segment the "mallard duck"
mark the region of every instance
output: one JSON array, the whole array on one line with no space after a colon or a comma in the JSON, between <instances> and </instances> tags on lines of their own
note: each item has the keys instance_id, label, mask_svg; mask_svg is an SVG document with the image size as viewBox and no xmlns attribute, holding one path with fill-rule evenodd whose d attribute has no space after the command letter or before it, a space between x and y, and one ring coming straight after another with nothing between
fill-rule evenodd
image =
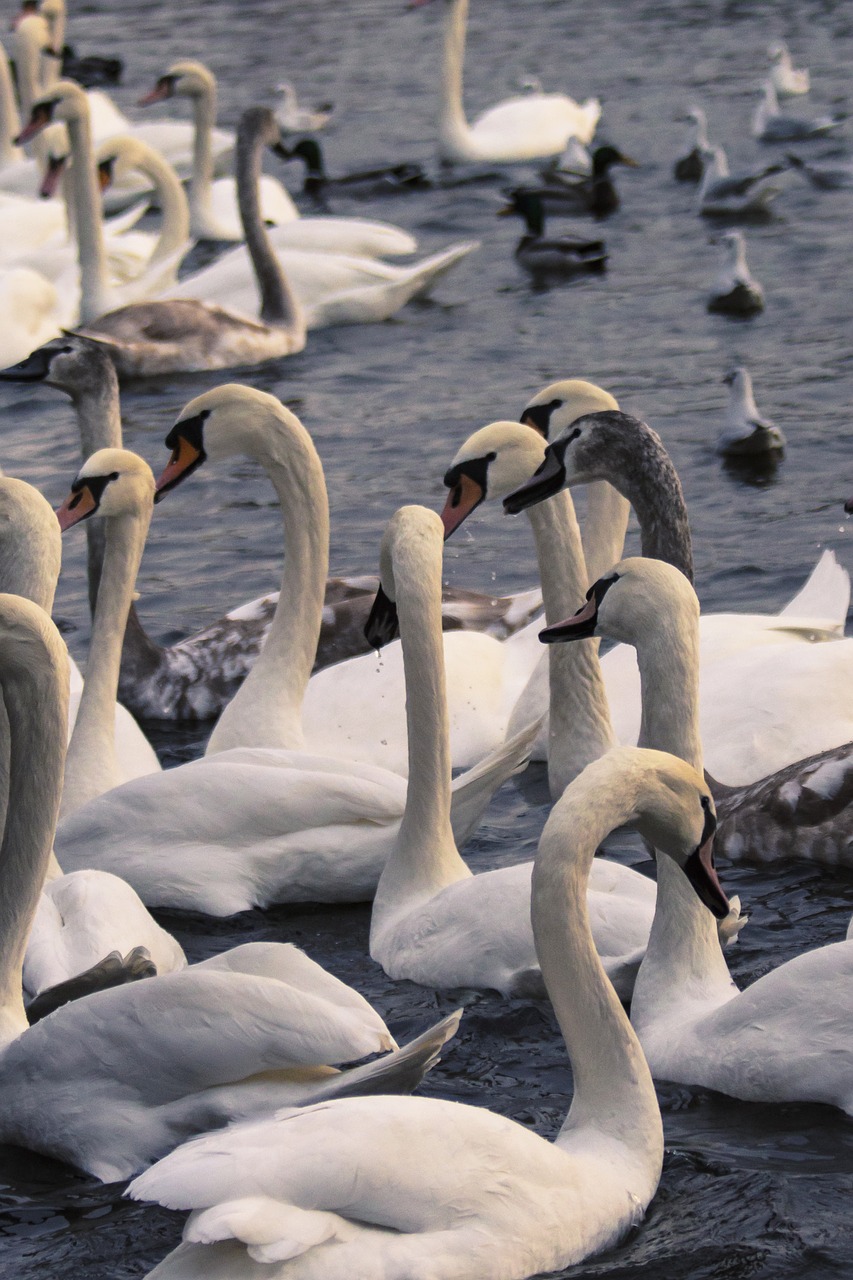
<instances>
[{"instance_id":1,"label":"mallard duck","mask_svg":"<svg viewBox=\"0 0 853 1280\"><path fill-rule=\"evenodd\" d=\"M425 189L431 185L424 170L419 164L405 163L362 171L330 178L326 171L322 150L318 141L313 138L302 138L292 147L283 149L282 154L302 160L306 170L303 185L303 193L320 199L331 189L355 196L367 196L404 193L411 190Z\"/></svg>"},{"instance_id":2,"label":"mallard duck","mask_svg":"<svg viewBox=\"0 0 853 1280\"><path fill-rule=\"evenodd\" d=\"M545 238L545 218L542 200L538 192L518 187L508 193L509 203L498 211L498 216L518 215L525 220L526 230L515 249L515 257L519 264L533 275L570 274L581 272L601 272L605 270L607 258L604 242L583 240L572 236Z\"/></svg>"},{"instance_id":3,"label":"mallard duck","mask_svg":"<svg viewBox=\"0 0 853 1280\"><path fill-rule=\"evenodd\" d=\"M555 167L542 169L541 173L545 186L537 190L548 213L571 212L587 212L598 218L607 217L620 207L620 199L609 171L615 163L634 168L639 167L638 163L610 144L597 147L592 153L592 175L579 177Z\"/></svg>"}]
</instances>

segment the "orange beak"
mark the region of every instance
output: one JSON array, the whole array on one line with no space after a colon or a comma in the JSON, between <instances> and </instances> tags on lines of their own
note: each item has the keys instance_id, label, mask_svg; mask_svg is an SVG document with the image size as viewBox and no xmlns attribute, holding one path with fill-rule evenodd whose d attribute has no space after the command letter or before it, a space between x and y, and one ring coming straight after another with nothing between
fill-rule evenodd
<instances>
[{"instance_id":1,"label":"orange beak","mask_svg":"<svg viewBox=\"0 0 853 1280\"><path fill-rule=\"evenodd\" d=\"M174 449L170 460L157 482L155 493L155 501L159 501L164 494L178 485L189 472L196 466L203 456L201 451L180 435L177 447Z\"/></svg>"},{"instance_id":2,"label":"orange beak","mask_svg":"<svg viewBox=\"0 0 853 1280\"><path fill-rule=\"evenodd\" d=\"M446 541L483 500L484 492L480 485L468 476L463 474L458 484L450 490L441 517L445 532L444 536Z\"/></svg>"},{"instance_id":3,"label":"orange beak","mask_svg":"<svg viewBox=\"0 0 853 1280\"><path fill-rule=\"evenodd\" d=\"M57 509L56 514L61 531L64 532L90 515L97 509L97 503L90 490L86 485L82 485L80 489L72 492L61 506Z\"/></svg>"}]
</instances>

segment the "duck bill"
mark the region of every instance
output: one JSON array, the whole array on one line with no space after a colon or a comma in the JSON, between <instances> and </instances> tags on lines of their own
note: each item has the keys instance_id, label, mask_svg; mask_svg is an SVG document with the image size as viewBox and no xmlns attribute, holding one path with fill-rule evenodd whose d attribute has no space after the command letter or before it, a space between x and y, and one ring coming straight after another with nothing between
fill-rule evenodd
<instances>
[{"instance_id":1,"label":"duck bill","mask_svg":"<svg viewBox=\"0 0 853 1280\"><path fill-rule=\"evenodd\" d=\"M641 167L640 163L632 158L620 153L620 163L626 166L636 168Z\"/></svg>"},{"instance_id":2,"label":"duck bill","mask_svg":"<svg viewBox=\"0 0 853 1280\"><path fill-rule=\"evenodd\" d=\"M595 634L598 616L598 602L593 594L576 614L564 621L545 628L539 634L539 640L545 644L559 643L593 637Z\"/></svg>"},{"instance_id":3,"label":"duck bill","mask_svg":"<svg viewBox=\"0 0 853 1280\"><path fill-rule=\"evenodd\" d=\"M56 514L61 531L64 532L94 513L98 505L93 494L87 486L83 485L77 490L72 492L61 506L57 509Z\"/></svg>"},{"instance_id":4,"label":"duck bill","mask_svg":"<svg viewBox=\"0 0 853 1280\"><path fill-rule=\"evenodd\" d=\"M399 631L399 624L396 603L390 599L380 585L364 629L364 635L371 647L377 651L397 638Z\"/></svg>"},{"instance_id":5,"label":"duck bill","mask_svg":"<svg viewBox=\"0 0 853 1280\"><path fill-rule=\"evenodd\" d=\"M730 910L730 904L721 886L714 864L713 849L714 839L713 832L696 851L692 853L685 864L684 871L699 898L718 920L725 918Z\"/></svg>"},{"instance_id":6,"label":"duck bill","mask_svg":"<svg viewBox=\"0 0 853 1280\"><path fill-rule=\"evenodd\" d=\"M177 444L173 450L171 458L158 480L155 491L155 502L159 502L167 492L174 488L201 465L205 458L204 452L192 444L184 436L179 436Z\"/></svg>"},{"instance_id":7,"label":"duck bill","mask_svg":"<svg viewBox=\"0 0 853 1280\"><path fill-rule=\"evenodd\" d=\"M42 198L50 198L55 195L65 171L67 161L66 157L58 158L51 156L48 160L46 169L38 192Z\"/></svg>"},{"instance_id":8,"label":"duck bill","mask_svg":"<svg viewBox=\"0 0 853 1280\"><path fill-rule=\"evenodd\" d=\"M546 451L544 460L532 477L503 500L503 506L506 513L516 514L553 496L564 487L567 473L563 459L552 444Z\"/></svg>"},{"instance_id":9,"label":"duck bill","mask_svg":"<svg viewBox=\"0 0 853 1280\"><path fill-rule=\"evenodd\" d=\"M449 492L441 517L444 528L444 540L448 540L453 533L482 502L484 498L484 492L481 486L469 476L463 474L458 482Z\"/></svg>"}]
</instances>

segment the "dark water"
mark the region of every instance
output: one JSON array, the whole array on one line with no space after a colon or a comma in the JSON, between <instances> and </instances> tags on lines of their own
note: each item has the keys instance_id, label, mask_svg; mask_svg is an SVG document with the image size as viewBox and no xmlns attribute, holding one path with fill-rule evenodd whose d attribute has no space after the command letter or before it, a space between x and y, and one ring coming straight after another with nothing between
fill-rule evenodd
<instances>
[{"instance_id":1,"label":"dark water","mask_svg":"<svg viewBox=\"0 0 853 1280\"><path fill-rule=\"evenodd\" d=\"M520 226L494 218L499 183L431 191L390 201L336 201L334 211L388 218L416 232L425 251L473 235L484 245L440 286L434 302L409 307L392 323L312 333L306 352L246 377L285 399L313 431L332 496L332 572L372 572L383 522L402 501L441 502L441 476L462 439L487 420L517 416L531 394L553 378L579 375L600 383L661 432L682 477L691 512L702 606L776 609L793 593L827 545L853 568L844 500L853 492L850 411L853 389L849 272L853 235L850 192L816 193L795 177L770 223L747 230L749 265L766 290L767 310L747 323L706 314L703 301L718 264L708 226L692 212L693 189L671 181L671 162L684 148L686 129L674 119L696 100L708 108L711 136L726 145L733 169L769 155L748 134L767 43L783 36L812 74L814 94L793 108L807 112L846 105L853 52L853 7L848 3L569 3L565 0L473 0L465 81L470 115L506 94L528 73L579 98L596 92L606 104L601 132L643 163L639 170L617 174L624 208L603 227L611 257L607 276L535 292L511 259ZM441 6L410 13L399 0L167 6L112 0L73 14L68 38L83 51L118 53L126 62L125 85L115 96L127 108L176 57L202 56L220 76L221 118L229 124L286 76L310 99L334 98L340 115L326 145L330 172L401 158L431 162ZM566 1275L755 1278L853 1276L853 1124L828 1107L746 1105L681 1087L661 1086L668 1150L661 1188L644 1225L622 1248ZM230 472L205 468L157 511L140 579L141 613L155 635L172 639L275 584L281 557L279 518L270 487L253 466L239 461ZM141 1276L178 1240L182 1217L120 1200L122 1187L105 1187L48 1161L6 1148L0 1152L0 1275L18 1279L119 1280ZM474 996L456 1042L424 1085L427 1092L495 1108L551 1136L561 1122L571 1090L564 1049L548 1007ZM372 999L400 1039L458 1002L385 977L366 957L368 912L355 906L252 913L224 923L164 916L194 960L250 938L292 940ZM853 878L801 866L774 871L727 870L725 887L741 895L752 919L729 959L742 985L807 948L842 938L853 906ZM38 484L53 502L63 498L78 461L73 415L58 392L3 386L3 468ZM785 430L789 449L775 473L757 484L724 469L712 452L727 402L721 376L734 360L751 368L759 407ZM528 586L536 576L528 525L487 507L450 547L446 576L455 583L501 591ZM501 792L470 851L478 869L531 856L547 811L540 770ZM186 401L220 377L168 379L131 388L123 396L126 439L158 468L166 459L162 438ZM82 539L69 536L57 609L78 658L86 651ZM197 753L199 734L168 731L156 739L171 760ZM803 155L849 148L849 137L801 147ZM642 851L627 846L619 855L644 866Z\"/></svg>"}]
</instances>

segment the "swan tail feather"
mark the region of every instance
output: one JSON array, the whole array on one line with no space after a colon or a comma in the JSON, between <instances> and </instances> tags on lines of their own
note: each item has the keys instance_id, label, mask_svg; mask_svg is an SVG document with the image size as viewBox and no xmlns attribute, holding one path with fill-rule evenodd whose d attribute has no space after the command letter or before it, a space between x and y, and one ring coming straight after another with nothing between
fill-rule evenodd
<instances>
[{"instance_id":1,"label":"swan tail feather","mask_svg":"<svg viewBox=\"0 0 853 1280\"><path fill-rule=\"evenodd\" d=\"M526 767L542 722L540 716L497 747L474 766L453 780L451 800L451 823L456 844L461 847L477 827L492 795L504 781Z\"/></svg>"},{"instance_id":2,"label":"swan tail feather","mask_svg":"<svg viewBox=\"0 0 853 1280\"><path fill-rule=\"evenodd\" d=\"M846 570L839 564L834 552L825 549L805 584L780 613L780 617L792 618L801 617L831 619L839 635L843 634L845 622L850 603L850 577Z\"/></svg>"},{"instance_id":3,"label":"swan tail feather","mask_svg":"<svg viewBox=\"0 0 853 1280\"><path fill-rule=\"evenodd\" d=\"M235 1239L246 1245L250 1257L261 1263L283 1262L296 1257L334 1237L345 1223L338 1215L322 1211L308 1210L260 1195L223 1202L210 1208L196 1211L191 1214L185 1226L184 1239L187 1243L208 1244Z\"/></svg>"},{"instance_id":4,"label":"swan tail feather","mask_svg":"<svg viewBox=\"0 0 853 1280\"><path fill-rule=\"evenodd\" d=\"M414 286L409 295L410 299L426 297L436 283L461 260L480 247L480 241L466 241L430 256L417 264L409 278L409 285Z\"/></svg>"},{"instance_id":5,"label":"swan tail feather","mask_svg":"<svg viewBox=\"0 0 853 1280\"><path fill-rule=\"evenodd\" d=\"M368 1094L409 1093L414 1090L428 1071L438 1062L442 1048L456 1034L463 1011L459 1009L441 1020L403 1047L361 1066L342 1071L324 1081L309 1093L299 1104L305 1106L338 1098Z\"/></svg>"}]
</instances>

